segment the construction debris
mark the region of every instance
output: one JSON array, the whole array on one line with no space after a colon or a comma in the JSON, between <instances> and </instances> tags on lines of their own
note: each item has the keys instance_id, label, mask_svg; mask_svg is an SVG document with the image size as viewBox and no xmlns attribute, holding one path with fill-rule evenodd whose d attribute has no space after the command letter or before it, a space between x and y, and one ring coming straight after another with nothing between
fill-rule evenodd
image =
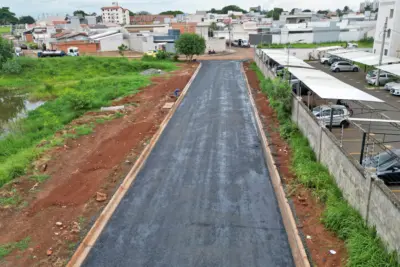
<instances>
[{"instance_id":1,"label":"construction debris","mask_svg":"<svg viewBox=\"0 0 400 267\"><path fill-rule=\"evenodd\" d=\"M101 202L105 201L107 198L107 194L99 192L97 192L96 195L96 201Z\"/></svg>"},{"instance_id":2,"label":"construction debris","mask_svg":"<svg viewBox=\"0 0 400 267\"><path fill-rule=\"evenodd\" d=\"M124 109L126 107L123 105L119 105L121 106L115 106L105 107L101 107L101 109L99 110L104 111L115 111Z\"/></svg>"},{"instance_id":3,"label":"construction debris","mask_svg":"<svg viewBox=\"0 0 400 267\"><path fill-rule=\"evenodd\" d=\"M163 70L157 69L159 70L151 68L149 69L148 69L144 71L143 71L139 74L144 75L150 75L162 74L166 73L162 71Z\"/></svg>"}]
</instances>

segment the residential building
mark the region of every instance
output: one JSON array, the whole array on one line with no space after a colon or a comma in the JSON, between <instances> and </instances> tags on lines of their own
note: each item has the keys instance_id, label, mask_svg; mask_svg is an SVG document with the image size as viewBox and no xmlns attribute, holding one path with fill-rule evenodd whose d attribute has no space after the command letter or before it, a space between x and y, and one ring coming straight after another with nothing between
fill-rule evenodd
<instances>
[{"instance_id":1,"label":"residential building","mask_svg":"<svg viewBox=\"0 0 400 267\"><path fill-rule=\"evenodd\" d=\"M121 7L117 4L119 3L114 2L112 6L104 7L101 8L102 12L102 19L104 23L115 23L121 25L125 25L130 23L130 19L129 10Z\"/></svg>"},{"instance_id":2,"label":"residential building","mask_svg":"<svg viewBox=\"0 0 400 267\"><path fill-rule=\"evenodd\" d=\"M187 23L171 23L172 30L173 29L177 29L179 30L181 34L186 33L195 33L196 31L196 27L198 23L194 22L189 22Z\"/></svg>"},{"instance_id":3,"label":"residential building","mask_svg":"<svg viewBox=\"0 0 400 267\"><path fill-rule=\"evenodd\" d=\"M374 0L371 2L370 0L366 0L366 1L360 3L360 12L363 12L369 9L370 11L374 11L378 9L379 7L379 0Z\"/></svg>"},{"instance_id":4,"label":"residential building","mask_svg":"<svg viewBox=\"0 0 400 267\"><path fill-rule=\"evenodd\" d=\"M296 24L301 23L314 21L318 21L319 20L315 13L311 12L302 12L291 14L289 12L285 11L280 14L279 21L283 22L286 24Z\"/></svg>"},{"instance_id":5,"label":"residential building","mask_svg":"<svg viewBox=\"0 0 400 267\"><path fill-rule=\"evenodd\" d=\"M174 18L174 16L172 15L137 15L133 16L130 16L130 25L139 25L158 24L162 24L166 23L165 19L166 20Z\"/></svg>"},{"instance_id":6,"label":"residential building","mask_svg":"<svg viewBox=\"0 0 400 267\"><path fill-rule=\"evenodd\" d=\"M400 57L400 0L381 0L379 6L376 28L375 36L374 40L373 53L379 54L381 51L382 45L384 46L383 51L383 55L398 57ZM385 44L382 43L383 39L383 33L384 25L386 18L388 19L386 35Z\"/></svg>"}]
</instances>

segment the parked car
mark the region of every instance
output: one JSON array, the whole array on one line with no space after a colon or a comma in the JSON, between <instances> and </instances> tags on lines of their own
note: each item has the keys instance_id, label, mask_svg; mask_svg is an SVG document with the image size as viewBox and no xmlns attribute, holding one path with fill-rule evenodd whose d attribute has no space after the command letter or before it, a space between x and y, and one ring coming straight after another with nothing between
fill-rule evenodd
<instances>
[{"instance_id":1,"label":"parked car","mask_svg":"<svg viewBox=\"0 0 400 267\"><path fill-rule=\"evenodd\" d=\"M331 56L328 61L328 65L331 65L335 63L336 62L341 61L341 59L337 57L333 56Z\"/></svg>"},{"instance_id":2,"label":"parked car","mask_svg":"<svg viewBox=\"0 0 400 267\"><path fill-rule=\"evenodd\" d=\"M396 77L393 75L389 73L387 73L381 72L379 78L379 85L385 85L385 84L390 82L396 80ZM371 85L372 85L376 84L377 74L377 73L374 75L367 75L366 78L366 82Z\"/></svg>"},{"instance_id":3,"label":"parked car","mask_svg":"<svg viewBox=\"0 0 400 267\"><path fill-rule=\"evenodd\" d=\"M25 44L20 44L18 45L21 49L25 50L28 49L28 46Z\"/></svg>"},{"instance_id":4,"label":"parked car","mask_svg":"<svg viewBox=\"0 0 400 267\"><path fill-rule=\"evenodd\" d=\"M79 56L79 51L78 47L69 47L68 50L67 55L70 56Z\"/></svg>"},{"instance_id":5,"label":"parked car","mask_svg":"<svg viewBox=\"0 0 400 267\"><path fill-rule=\"evenodd\" d=\"M239 40L233 40L232 42L232 46L236 47L239 46Z\"/></svg>"},{"instance_id":6,"label":"parked car","mask_svg":"<svg viewBox=\"0 0 400 267\"><path fill-rule=\"evenodd\" d=\"M394 150L382 152L377 155L371 157L367 157L367 158L363 160L363 165L367 168L375 170L378 178L382 179L385 184L393 184L400 183L400 159L399 161L400 154L400 149L394 149Z\"/></svg>"},{"instance_id":7,"label":"parked car","mask_svg":"<svg viewBox=\"0 0 400 267\"><path fill-rule=\"evenodd\" d=\"M277 65L273 68L273 72L275 72L276 76L281 76L279 77L283 76L283 75L285 71L285 67L281 65Z\"/></svg>"},{"instance_id":8,"label":"parked car","mask_svg":"<svg viewBox=\"0 0 400 267\"><path fill-rule=\"evenodd\" d=\"M399 89L400 87L400 81L392 81L394 82L389 82L384 85L384 89L390 91L390 90L398 87Z\"/></svg>"},{"instance_id":9,"label":"parked car","mask_svg":"<svg viewBox=\"0 0 400 267\"><path fill-rule=\"evenodd\" d=\"M242 38L241 47L245 47L249 48L250 46L250 44L248 40L243 40Z\"/></svg>"},{"instance_id":10,"label":"parked car","mask_svg":"<svg viewBox=\"0 0 400 267\"><path fill-rule=\"evenodd\" d=\"M348 42L346 46L346 48L358 48L358 44Z\"/></svg>"},{"instance_id":11,"label":"parked car","mask_svg":"<svg viewBox=\"0 0 400 267\"><path fill-rule=\"evenodd\" d=\"M332 64L330 69L335 72L348 71L358 72L359 71L359 67L358 66L345 61L339 61Z\"/></svg>"},{"instance_id":12,"label":"parked car","mask_svg":"<svg viewBox=\"0 0 400 267\"><path fill-rule=\"evenodd\" d=\"M331 113L331 106L333 110L332 125L333 126L341 126L348 127L350 123L349 123L348 119L350 116L348 109L345 106L341 105L334 105L330 106L326 105L320 105L322 106L315 107L312 111L315 116L326 125L330 125Z\"/></svg>"},{"instance_id":13,"label":"parked car","mask_svg":"<svg viewBox=\"0 0 400 267\"><path fill-rule=\"evenodd\" d=\"M149 50L149 51L144 54L151 57L156 57L157 51L158 50Z\"/></svg>"},{"instance_id":14,"label":"parked car","mask_svg":"<svg viewBox=\"0 0 400 267\"><path fill-rule=\"evenodd\" d=\"M326 65L329 63L329 59L333 57L334 56L324 56L320 58L320 63Z\"/></svg>"}]
</instances>

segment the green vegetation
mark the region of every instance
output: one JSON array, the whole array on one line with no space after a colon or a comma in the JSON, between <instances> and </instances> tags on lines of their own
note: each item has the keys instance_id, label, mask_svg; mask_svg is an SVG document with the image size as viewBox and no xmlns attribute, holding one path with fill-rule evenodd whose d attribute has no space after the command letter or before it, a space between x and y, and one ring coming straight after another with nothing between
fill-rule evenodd
<instances>
[{"instance_id":1,"label":"green vegetation","mask_svg":"<svg viewBox=\"0 0 400 267\"><path fill-rule=\"evenodd\" d=\"M2 259L8 255L12 252L17 249L20 251L23 251L27 249L29 245L30 241L30 237L27 237L17 242L4 244L5 245L0 245L0 259Z\"/></svg>"},{"instance_id":2,"label":"green vegetation","mask_svg":"<svg viewBox=\"0 0 400 267\"><path fill-rule=\"evenodd\" d=\"M296 43L290 44L291 49L292 48L314 48L330 46L339 46L346 47L346 42L324 42L322 43ZM371 38L367 38L369 39L365 39L358 41L353 41L350 43L357 43L359 48L372 48L373 46L373 39ZM286 48L289 44L261 44L256 47L260 48Z\"/></svg>"},{"instance_id":3,"label":"green vegetation","mask_svg":"<svg viewBox=\"0 0 400 267\"><path fill-rule=\"evenodd\" d=\"M62 139L53 138L53 134L61 129L67 124L87 111L109 105L111 100L120 97L138 92L139 88L146 86L150 83L150 77L140 75L139 72L149 68L163 69L167 71L177 68L173 63L160 61L154 62L133 61L123 58L66 57L62 58L34 59L30 58L21 58L17 61L22 67L21 75L5 74L0 75L0 90L16 90L30 93L31 98L40 99L50 99L46 103L37 109L28 113L27 117L19 120L12 125L12 132L0 141L0 187L14 178L25 174L31 162L47 149L52 146L62 144ZM93 126L77 126L73 137L91 133ZM44 146L37 146L43 140L51 141Z\"/></svg>"},{"instance_id":4,"label":"green vegetation","mask_svg":"<svg viewBox=\"0 0 400 267\"><path fill-rule=\"evenodd\" d=\"M38 174L36 175L32 175L30 178L35 181L39 183L41 183L45 181L49 178L50 178L50 176L45 174Z\"/></svg>"},{"instance_id":5,"label":"green vegetation","mask_svg":"<svg viewBox=\"0 0 400 267\"><path fill-rule=\"evenodd\" d=\"M13 189L9 191L9 192L2 196L0 196L0 206L14 206L18 204L20 202L21 198L16 189L14 187Z\"/></svg>"},{"instance_id":6,"label":"green vegetation","mask_svg":"<svg viewBox=\"0 0 400 267\"><path fill-rule=\"evenodd\" d=\"M185 33L181 35L180 35L179 39L175 42L175 46L177 51L177 53L184 54L188 60L192 60L193 56L195 55L199 55L203 54L206 48L205 40L203 37L193 33Z\"/></svg>"},{"instance_id":7,"label":"green vegetation","mask_svg":"<svg viewBox=\"0 0 400 267\"><path fill-rule=\"evenodd\" d=\"M322 219L322 221L327 228L335 232L339 237L345 241L348 253L348 257L347 266L354 266L373 267L380 266L398 266L396 255L393 253L388 253L384 247L381 240L377 236L375 230L368 227L357 211L351 207L343 197L340 190L335 183L328 170L316 160L315 154L309 145L308 141L300 132L297 127L291 120L291 87L287 82L279 79L272 80L263 76L261 72L253 62L252 68L256 71L261 84L262 92L268 96L272 108L276 111L278 119L280 123L280 135L287 140L292 150L292 169L296 175L299 182L312 191L314 195L324 204L325 208Z\"/></svg>"},{"instance_id":8,"label":"green vegetation","mask_svg":"<svg viewBox=\"0 0 400 267\"><path fill-rule=\"evenodd\" d=\"M0 26L0 34L8 34L12 31L11 30L10 26Z\"/></svg>"}]
</instances>

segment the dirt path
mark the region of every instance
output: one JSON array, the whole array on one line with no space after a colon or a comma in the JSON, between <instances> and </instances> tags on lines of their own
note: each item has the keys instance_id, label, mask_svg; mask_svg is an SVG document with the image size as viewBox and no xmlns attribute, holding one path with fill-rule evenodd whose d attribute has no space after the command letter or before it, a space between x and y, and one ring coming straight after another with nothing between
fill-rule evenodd
<instances>
[{"instance_id":1,"label":"dirt path","mask_svg":"<svg viewBox=\"0 0 400 267\"><path fill-rule=\"evenodd\" d=\"M332 232L328 231L320 221L321 216L324 208L312 195L310 191L306 189L296 182L296 177L290 170L291 151L287 143L280 137L278 120L274 111L269 105L268 98L261 92L258 78L255 72L249 68L250 63L244 63L246 74L251 88L255 102L267 136L271 144L271 148L281 176L288 189L291 193L290 197L294 205L296 214L298 219L298 227L305 237L308 252L311 254L312 262L317 266L345 266L345 261L347 257L345 246L343 241L336 237ZM333 256L328 250L335 250L337 253Z\"/></svg>"},{"instance_id":2,"label":"dirt path","mask_svg":"<svg viewBox=\"0 0 400 267\"><path fill-rule=\"evenodd\" d=\"M21 197L19 208L7 207L0 210L0 244L15 242L30 237L28 249L21 251L14 251L0 262L0 266L63 266L76 248L79 241L107 203L120 181L124 178L147 143L158 128L168 111L161 108L167 102L174 102L175 98L171 96L176 88L183 89L197 66L193 65L185 65L179 71L159 77L153 79L153 85L144 88L138 94L115 101L114 105L127 105L123 112L122 117L99 124L95 128L93 133L76 139L69 139L64 146L53 149L44 155L36 165L42 168L42 174L49 175L49 179L41 184L37 184L27 177L22 177L9 186ZM91 112L71 124L77 125L101 119L109 113ZM99 197L106 197L101 201L96 201L97 192L104 193ZM63 225L55 225L58 221Z\"/></svg>"}]
</instances>

